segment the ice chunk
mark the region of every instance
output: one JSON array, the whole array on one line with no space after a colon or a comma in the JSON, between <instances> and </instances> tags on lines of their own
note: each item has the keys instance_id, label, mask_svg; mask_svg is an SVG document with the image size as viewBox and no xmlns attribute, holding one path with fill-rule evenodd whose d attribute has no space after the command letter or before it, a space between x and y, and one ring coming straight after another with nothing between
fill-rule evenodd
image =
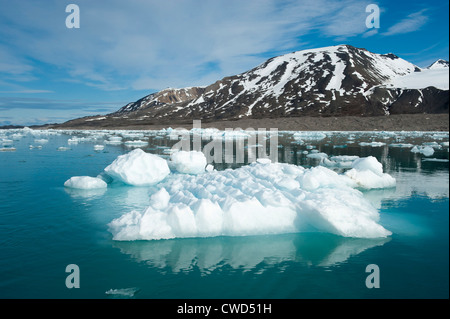
<instances>
[{"instance_id":1,"label":"ice chunk","mask_svg":"<svg viewBox=\"0 0 450 319\"><path fill-rule=\"evenodd\" d=\"M352 164L352 169L346 172L345 175L355 181L359 187L366 189L388 188L396 186L396 181L393 177L388 174L383 173L383 168L381 163L373 156L369 156L369 157L357 159Z\"/></svg>"},{"instance_id":2,"label":"ice chunk","mask_svg":"<svg viewBox=\"0 0 450 319\"><path fill-rule=\"evenodd\" d=\"M118 156L111 164L104 169L107 174L116 179L130 185L139 186L153 185L163 180L166 176L170 174L170 170L166 160L156 155L147 153L138 148L126 154Z\"/></svg>"},{"instance_id":3,"label":"ice chunk","mask_svg":"<svg viewBox=\"0 0 450 319\"><path fill-rule=\"evenodd\" d=\"M374 141L372 142L360 142L359 145L362 146L363 146L380 147L386 145L386 143L382 142L378 142Z\"/></svg>"},{"instance_id":4,"label":"ice chunk","mask_svg":"<svg viewBox=\"0 0 450 319\"><path fill-rule=\"evenodd\" d=\"M74 137L70 139L68 139L68 144L78 144L80 140L81 139L76 138L78 137Z\"/></svg>"},{"instance_id":5,"label":"ice chunk","mask_svg":"<svg viewBox=\"0 0 450 319\"><path fill-rule=\"evenodd\" d=\"M327 136L325 133L317 131L301 131L294 133L292 137L296 140L302 140L300 139L309 140L321 140L326 138Z\"/></svg>"},{"instance_id":6,"label":"ice chunk","mask_svg":"<svg viewBox=\"0 0 450 319\"><path fill-rule=\"evenodd\" d=\"M321 166L317 166L305 171L298 179L303 189L310 190L310 191L325 187L338 188L353 186L356 185L350 180L342 175L340 175L333 171L327 168Z\"/></svg>"},{"instance_id":7,"label":"ice chunk","mask_svg":"<svg viewBox=\"0 0 450 319\"><path fill-rule=\"evenodd\" d=\"M257 161L258 163L265 164L270 164L272 162L271 159L267 158L258 158Z\"/></svg>"},{"instance_id":8,"label":"ice chunk","mask_svg":"<svg viewBox=\"0 0 450 319\"><path fill-rule=\"evenodd\" d=\"M118 145L122 143L122 137L120 136L112 136L106 141L104 142L107 144Z\"/></svg>"},{"instance_id":9,"label":"ice chunk","mask_svg":"<svg viewBox=\"0 0 450 319\"><path fill-rule=\"evenodd\" d=\"M449 162L449 159L445 159L431 158L425 158L421 160L424 162Z\"/></svg>"},{"instance_id":10,"label":"ice chunk","mask_svg":"<svg viewBox=\"0 0 450 319\"><path fill-rule=\"evenodd\" d=\"M320 160L328 158L328 155L326 153L320 152L311 152L311 153L307 155L307 158L319 159Z\"/></svg>"},{"instance_id":11,"label":"ice chunk","mask_svg":"<svg viewBox=\"0 0 450 319\"><path fill-rule=\"evenodd\" d=\"M197 151L189 151L191 152L183 151L179 151L171 154L171 162L176 170L180 173L189 174L199 174L205 172L205 168L207 164L206 156L201 152Z\"/></svg>"},{"instance_id":12,"label":"ice chunk","mask_svg":"<svg viewBox=\"0 0 450 319\"><path fill-rule=\"evenodd\" d=\"M138 288L133 287L133 288L114 289L111 289L105 292L106 295L110 295L118 297L133 297L138 291L139 293L139 288Z\"/></svg>"},{"instance_id":13,"label":"ice chunk","mask_svg":"<svg viewBox=\"0 0 450 319\"><path fill-rule=\"evenodd\" d=\"M421 153L425 156L431 156L434 154L434 150L433 147L429 146L414 146L411 150L411 152L416 153Z\"/></svg>"},{"instance_id":14,"label":"ice chunk","mask_svg":"<svg viewBox=\"0 0 450 319\"><path fill-rule=\"evenodd\" d=\"M124 145L131 147L141 147L149 145L147 141L137 140L132 140L124 142Z\"/></svg>"},{"instance_id":15,"label":"ice chunk","mask_svg":"<svg viewBox=\"0 0 450 319\"><path fill-rule=\"evenodd\" d=\"M351 168L352 165L355 160L359 158L359 156L343 155L339 155L335 156L332 156L328 159L325 158L321 163L321 165L329 167L346 168Z\"/></svg>"},{"instance_id":16,"label":"ice chunk","mask_svg":"<svg viewBox=\"0 0 450 319\"><path fill-rule=\"evenodd\" d=\"M391 143L393 144L389 144L389 147L408 148L411 148L415 145L408 143Z\"/></svg>"},{"instance_id":17,"label":"ice chunk","mask_svg":"<svg viewBox=\"0 0 450 319\"><path fill-rule=\"evenodd\" d=\"M39 144L43 144L48 143L48 140L46 139L37 139L36 138L35 143Z\"/></svg>"},{"instance_id":18,"label":"ice chunk","mask_svg":"<svg viewBox=\"0 0 450 319\"><path fill-rule=\"evenodd\" d=\"M169 194L165 188L161 188L160 190L153 194L150 198L150 203L153 208L158 209L164 209L166 208L168 204L170 199L170 195Z\"/></svg>"},{"instance_id":19,"label":"ice chunk","mask_svg":"<svg viewBox=\"0 0 450 319\"><path fill-rule=\"evenodd\" d=\"M69 188L82 189L91 189L106 188L107 186L106 182L99 178L87 176L76 176L72 177L64 183L64 186Z\"/></svg>"},{"instance_id":20,"label":"ice chunk","mask_svg":"<svg viewBox=\"0 0 450 319\"><path fill-rule=\"evenodd\" d=\"M236 236L289 233L315 230L328 232L346 237L372 238L389 236L391 233L378 223L379 213L355 186L373 187L366 180L361 181L361 174L371 173L376 179L375 187L382 187L381 183L392 177L381 172L378 160L369 158L354 165L354 175L339 174L324 167L316 167L309 169L294 165L278 163L254 163L234 170L214 171L198 175L172 174L159 185L159 190L151 196L149 207L142 211L131 211L108 223L114 240L149 240L190 237Z\"/></svg>"}]
</instances>

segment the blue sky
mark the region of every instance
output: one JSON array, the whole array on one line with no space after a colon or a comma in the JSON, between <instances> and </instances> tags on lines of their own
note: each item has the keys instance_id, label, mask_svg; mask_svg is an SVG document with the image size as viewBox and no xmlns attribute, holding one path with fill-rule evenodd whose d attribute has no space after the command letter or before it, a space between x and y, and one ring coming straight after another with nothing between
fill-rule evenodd
<instances>
[{"instance_id":1,"label":"blue sky","mask_svg":"<svg viewBox=\"0 0 450 319\"><path fill-rule=\"evenodd\" d=\"M70 0L0 0L0 125L13 124L28 125L61 122L78 117L97 114L107 114L150 93L169 87L184 87L210 84L224 77L246 71L274 56L299 50L342 44L348 44L377 53L393 53L421 67L427 66L439 58L449 60L449 4L447 0L429 1L284 0ZM365 24L367 5L374 3L380 7L380 29L368 29ZM67 28L65 22L68 15L65 10L69 3L77 4L80 9L80 28Z\"/></svg>"}]
</instances>

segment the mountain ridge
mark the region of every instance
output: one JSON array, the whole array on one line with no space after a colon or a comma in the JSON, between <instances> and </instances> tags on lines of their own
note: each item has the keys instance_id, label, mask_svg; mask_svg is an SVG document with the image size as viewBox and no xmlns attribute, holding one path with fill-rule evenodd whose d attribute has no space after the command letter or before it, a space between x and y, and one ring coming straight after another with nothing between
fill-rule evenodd
<instances>
[{"instance_id":1,"label":"mountain ridge","mask_svg":"<svg viewBox=\"0 0 450 319\"><path fill-rule=\"evenodd\" d=\"M178 89L169 88L148 95L135 102L128 103L117 111L105 116L89 117L65 122L71 125L91 124L94 126L104 121L108 122L149 123L174 123L199 119L204 121L233 120L245 118L266 118L312 116L377 116L393 114L448 113L449 92L448 84L434 83L415 88L422 85L421 81L428 81L437 74L441 77L444 69L448 72L448 61L438 60L428 67L422 69L392 53L384 54L373 53L365 49L346 45L337 45L328 47L297 51L271 58L250 70L233 76L229 76L203 87L190 87ZM410 85L412 76L415 80L414 85ZM410 81L398 81L406 78Z\"/></svg>"}]
</instances>

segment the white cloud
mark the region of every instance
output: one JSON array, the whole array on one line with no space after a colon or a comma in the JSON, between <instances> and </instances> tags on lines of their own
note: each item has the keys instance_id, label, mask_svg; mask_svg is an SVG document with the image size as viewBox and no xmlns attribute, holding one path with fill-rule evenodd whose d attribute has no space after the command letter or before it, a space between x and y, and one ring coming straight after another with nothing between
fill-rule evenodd
<instances>
[{"instance_id":1,"label":"white cloud","mask_svg":"<svg viewBox=\"0 0 450 319\"><path fill-rule=\"evenodd\" d=\"M369 30L362 35L363 38L365 38L378 34L378 29L371 29Z\"/></svg>"},{"instance_id":2,"label":"white cloud","mask_svg":"<svg viewBox=\"0 0 450 319\"><path fill-rule=\"evenodd\" d=\"M417 12L413 13L409 15L404 19L389 28L387 32L382 33L382 35L388 36L407 33L419 30L423 25L425 25L428 20L428 16L424 14L428 9L424 9Z\"/></svg>"},{"instance_id":3,"label":"white cloud","mask_svg":"<svg viewBox=\"0 0 450 319\"><path fill-rule=\"evenodd\" d=\"M1 94L33 94L50 93L54 93L53 91L47 90L28 89L27 89L19 89L21 90L9 91L0 91Z\"/></svg>"},{"instance_id":4,"label":"white cloud","mask_svg":"<svg viewBox=\"0 0 450 319\"><path fill-rule=\"evenodd\" d=\"M79 29L66 29L65 24L65 2L49 0L44 2L36 1L24 3L13 1L2 4L3 15L12 23L2 24L2 13L0 13L0 36L14 47L17 55L28 56L38 61L63 69L74 80L105 90L134 89L160 89L169 86L206 85L225 76L243 72L265 60L267 52L296 50L303 41L302 37L315 30L329 37L345 38L364 33L365 9L366 3L356 0L335 1L331 0L217 0L213 1L197 0L171 1L110 0L106 3L98 1L77 0L81 16ZM215 61L217 67L206 72L204 66L210 61ZM25 68L14 72L31 72L24 64L16 64Z\"/></svg>"},{"instance_id":5,"label":"white cloud","mask_svg":"<svg viewBox=\"0 0 450 319\"><path fill-rule=\"evenodd\" d=\"M31 72L33 71L33 67L23 58L16 56L9 48L4 45L0 45L0 75L2 75L2 78L7 78L11 80L24 82L33 79Z\"/></svg>"}]
</instances>

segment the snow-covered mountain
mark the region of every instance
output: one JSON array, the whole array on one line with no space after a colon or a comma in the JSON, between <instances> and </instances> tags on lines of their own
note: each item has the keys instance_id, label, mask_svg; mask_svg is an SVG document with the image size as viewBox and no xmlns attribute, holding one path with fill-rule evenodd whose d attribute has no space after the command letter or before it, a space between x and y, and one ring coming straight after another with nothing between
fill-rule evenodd
<instances>
[{"instance_id":1,"label":"snow-covered mountain","mask_svg":"<svg viewBox=\"0 0 450 319\"><path fill-rule=\"evenodd\" d=\"M102 120L92 121L97 118L86 118L82 120L92 122L125 120L129 122L142 121L149 123L173 123L195 119L208 120L236 119L243 118L284 117L308 115L313 116L333 116L356 115L370 116L406 113L437 113L448 112L449 95L448 86L448 61L438 60L426 69L422 69L411 63L393 54L379 54L347 45L339 45L328 47L299 51L272 58L251 70L234 76L226 77L206 87L193 87L181 89L167 89L147 96L137 101L126 105L116 112L102 117Z\"/></svg>"},{"instance_id":2,"label":"snow-covered mountain","mask_svg":"<svg viewBox=\"0 0 450 319\"><path fill-rule=\"evenodd\" d=\"M150 107L155 106L165 105L177 103L182 103L196 98L203 93L204 89L200 87L189 87L180 89L168 88L158 92L149 95L135 102L132 102L126 105L117 111L117 113L127 113L141 109Z\"/></svg>"},{"instance_id":3,"label":"snow-covered mountain","mask_svg":"<svg viewBox=\"0 0 450 319\"><path fill-rule=\"evenodd\" d=\"M441 60L443 59L439 59L433 63L429 66L428 65L427 69L444 69L449 68L449 61Z\"/></svg>"}]
</instances>

